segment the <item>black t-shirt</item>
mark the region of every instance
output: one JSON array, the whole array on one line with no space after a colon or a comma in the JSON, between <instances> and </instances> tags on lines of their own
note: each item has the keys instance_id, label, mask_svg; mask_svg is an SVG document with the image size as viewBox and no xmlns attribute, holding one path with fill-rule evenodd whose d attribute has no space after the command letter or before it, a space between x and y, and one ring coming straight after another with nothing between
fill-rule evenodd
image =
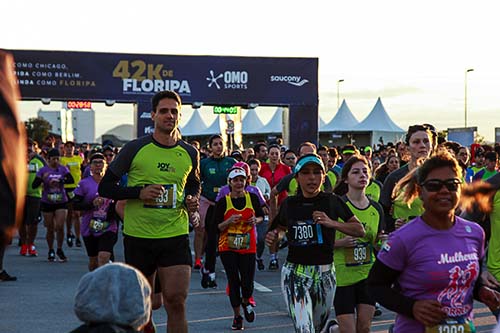
<instances>
[{"instance_id":1,"label":"black t-shirt","mask_svg":"<svg viewBox=\"0 0 500 333\"><path fill-rule=\"evenodd\" d=\"M313 211L323 211L333 220L341 219L347 221L352 218L353 214L345 203L335 194L322 192L314 198L305 198L301 195L288 197L282 204L278 215L276 218L279 225L287 228L287 235L289 246L287 261L297 264L310 265L324 265L333 263L333 257L335 234L335 229L326 227L313 222L312 217Z\"/></svg>"}]
</instances>

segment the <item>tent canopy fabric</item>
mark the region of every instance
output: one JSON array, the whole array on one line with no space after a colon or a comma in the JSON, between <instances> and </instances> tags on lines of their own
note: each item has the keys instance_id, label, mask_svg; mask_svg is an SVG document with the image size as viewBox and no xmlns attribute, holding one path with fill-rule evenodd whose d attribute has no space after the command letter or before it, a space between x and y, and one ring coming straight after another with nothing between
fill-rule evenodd
<instances>
[{"instance_id":1,"label":"tent canopy fabric","mask_svg":"<svg viewBox=\"0 0 500 333\"><path fill-rule=\"evenodd\" d=\"M271 119L262 129L263 133L280 133L284 130L282 130L283 126L282 121L283 109L279 107L274 111L274 114Z\"/></svg>"},{"instance_id":2,"label":"tent canopy fabric","mask_svg":"<svg viewBox=\"0 0 500 333\"><path fill-rule=\"evenodd\" d=\"M349 131L359 124L359 121L355 118L344 99L336 115L332 119L331 121L323 126L322 127L320 121L320 127L319 132L343 131Z\"/></svg>"},{"instance_id":3,"label":"tent canopy fabric","mask_svg":"<svg viewBox=\"0 0 500 333\"><path fill-rule=\"evenodd\" d=\"M372 110L366 118L360 123L352 128L352 131L370 131L391 132L404 133L405 131L394 123L390 117L387 113L379 97L375 105Z\"/></svg>"},{"instance_id":4,"label":"tent canopy fabric","mask_svg":"<svg viewBox=\"0 0 500 333\"><path fill-rule=\"evenodd\" d=\"M242 134L248 134L265 133L262 130L264 126L263 122L262 122L257 114L256 110L253 107L252 109L248 109L242 119Z\"/></svg>"},{"instance_id":5,"label":"tent canopy fabric","mask_svg":"<svg viewBox=\"0 0 500 333\"><path fill-rule=\"evenodd\" d=\"M192 116L190 118L185 125L183 125L180 129L183 136L205 135L204 133L207 131L208 127L201 115L201 109L194 109Z\"/></svg>"}]
</instances>

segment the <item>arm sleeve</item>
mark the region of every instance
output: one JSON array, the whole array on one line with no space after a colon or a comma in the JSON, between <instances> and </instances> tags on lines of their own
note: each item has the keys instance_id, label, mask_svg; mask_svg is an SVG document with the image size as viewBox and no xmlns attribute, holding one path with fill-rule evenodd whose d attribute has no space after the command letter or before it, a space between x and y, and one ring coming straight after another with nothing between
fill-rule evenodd
<instances>
[{"instance_id":1,"label":"arm sleeve","mask_svg":"<svg viewBox=\"0 0 500 333\"><path fill-rule=\"evenodd\" d=\"M413 306L416 300L405 296L400 293L393 288L392 287L396 281L401 272L388 267L378 260L376 260L370 271L367 281L368 287L376 301L391 311L402 314L410 318L413 318Z\"/></svg>"},{"instance_id":2,"label":"arm sleeve","mask_svg":"<svg viewBox=\"0 0 500 333\"><path fill-rule=\"evenodd\" d=\"M395 221L390 213L392 205L392 192L394 188L395 184L395 177L391 176L392 173L387 176L385 181L382 187L381 193L379 201L383 207L385 219L385 223L386 231L391 232L395 230Z\"/></svg>"},{"instance_id":3,"label":"arm sleeve","mask_svg":"<svg viewBox=\"0 0 500 333\"><path fill-rule=\"evenodd\" d=\"M217 226L224 221L224 214L226 210L226 200L219 200L215 205L213 217L213 222L215 222L211 225Z\"/></svg>"},{"instance_id":4,"label":"arm sleeve","mask_svg":"<svg viewBox=\"0 0 500 333\"><path fill-rule=\"evenodd\" d=\"M74 183L74 179L70 172L68 170L68 173L64 176L63 183L66 184L72 184Z\"/></svg>"},{"instance_id":5,"label":"arm sleeve","mask_svg":"<svg viewBox=\"0 0 500 333\"><path fill-rule=\"evenodd\" d=\"M43 182L42 178L41 178L37 176L33 181L32 185L32 189L35 189L40 186Z\"/></svg>"},{"instance_id":6,"label":"arm sleeve","mask_svg":"<svg viewBox=\"0 0 500 333\"><path fill-rule=\"evenodd\" d=\"M75 194L75 196L72 200L73 207L75 210L82 211L92 210L94 207L92 203L89 203L84 201L84 197L81 195Z\"/></svg>"},{"instance_id":7,"label":"arm sleeve","mask_svg":"<svg viewBox=\"0 0 500 333\"><path fill-rule=\"evenodd\" d=\"M269 231L275 229L279 226L287 228L287 215L286 215L288 204L290 197L289 197L284 200L279 209L278 213L274 218L270 224L268 228Z\"/></svg>"},{"instance_id":8,"label":"arm sleeve","mask_svg":"<svg viewBox=\"0 0 500 333\"><path fill-rule=\"evenodd\" d=\"M121 177L114 174L109 168L99 184L98 191L100 196L116 200L137 199L139 198L141 189L140 187L121 187L119 184Z\"/></svg>"},{"instance_id":9,"label":"arm sleeve","mask_svg":"<svg viewBox=\"0 0 500 333\"><path fill-rule=\"evenodd\" d=\"M278 193L280 193L287 190L291 180L293 178L293 174L287 174L286 176L282 177L282 178L275 187Z\"/></svg>"},{"instance_id":10,"label":"arm sleeve","mask_svg":"<svg viewBox=\"0 0 500 333\"><path fill-rule=\"evenodd\" d=\"M339 216L343 221L349 221L354 215L347 205L340 197L335 194L331 193L330 206L331 212L330 217L333 217L335 221L336 220L337 220Z\"/></svg>"}]
</instances>

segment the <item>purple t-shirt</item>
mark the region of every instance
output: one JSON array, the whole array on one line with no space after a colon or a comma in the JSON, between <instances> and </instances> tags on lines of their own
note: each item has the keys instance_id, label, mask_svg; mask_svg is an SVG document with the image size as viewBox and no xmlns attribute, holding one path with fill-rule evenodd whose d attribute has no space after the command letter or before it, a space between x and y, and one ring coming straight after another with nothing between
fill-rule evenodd
<instances>
[{"instance_id":1,"label":"purple t-shirt","mask_svg":"<svg viewBox=\"0 0 500 333\"><path fill-rule=\"evenodd\" d=\"M99 236L106 232L117 232L117 225L116 220L107 221L108 211L112 202L112 199L104 199L104 204L98 208L95 208L91 210L84 211L82 217L80 229L83 236L86 237L91 235L95 236ZM75 195L83 196L83 202L88 204L93 202L93 201L98 195L98 184L93 177L88 177L81 180L74 192Z\"/></svg>"},{"instance_id":2,"label":"purple t-shirt","mask_svg":"<svg viewBox=\"0 0 500 333\"><path fill-rule=\"evenodd\" d=\"M421 217L417 218L391 234L389 239L378 255L378 260L393 269L401 272L398 281L403 295L418 300L430 299L439 301L450 318L460 320L472 320L473 289L480 271L479 261L484 255L484 233L481 227L475 223L456 217L454 226L447 230L438 230L431 227L424 222ZM420 322L402 315L397 314L394 332L424 332L425 328Z\"/></svg>"},{"instance_id":3,"label":"purple t-shirt","mask_svg":"<svg viewBox=\"0 0 500 333\"><path fill-rule=\"evenodd\" d=\"M266 202L259 188L256 187L251 185L247 185L245 188L245 191L255 194L259 198L259 202L261 206L265 206ZM216 202L223 198L228 194L230 193L230 189L228 185L223 185L225 186L221 187L216 198Z\"/></svg>"},{"instance_id":4,"label":"purple t-shirt","mask_svg":"<svg viewBox=\"0 0 500 333\"><path fill-rule=\"evenodd\" d=\"M55 169L48 166L43 167L37 172L36 177L43 179L43 185L41 202L48 204L57 204L68 203L68 198L64 186L63 180L66 175L70 173L69 169L65 166L60 165ZM43 176L47 173L47 177Z\"/></svg>"}]
</instances>

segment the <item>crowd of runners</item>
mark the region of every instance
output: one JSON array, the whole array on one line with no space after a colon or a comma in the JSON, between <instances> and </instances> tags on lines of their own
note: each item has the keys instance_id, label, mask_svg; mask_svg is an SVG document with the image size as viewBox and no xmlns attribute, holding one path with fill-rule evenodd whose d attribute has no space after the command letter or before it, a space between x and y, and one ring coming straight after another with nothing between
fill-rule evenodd
<instances>
[{"instance_id":1,"label":"crowd of runners","mask_svg":"<svg viewBox=\"0 0 500 333\"><path fill-rule=\"evenodd\" d=\"M285 302L281 305L288 312L296 332L369 332L373 317L381 313L380 305L397 313L393 332L475 332L472 314L474 298L486 304L498 320L500 301L500 181L498 157L500 146L478 145L467 147L440 138L431 124L412 125L400 142L361 147L350 144L338 148L304 142L295 151L278 142L260 142L249 148L226 153L223 137L218 134L211 136L206 147L196 142L185 143L178 128L182 103L176 92L164 91L152 97L154 133L129 142L120 150L110 145L91 148L88 144L60 143L51 138L40 144L28 139L28 182L24 221L19 230L20 256L47 255L48 261L68 261L63 247L86 247L89 272L114 260L114 248L119 232L123 233L125 262L141 271L151 285L153 310L164 306L168 315L167 332L188 332L186 302L192 271L199 272L201 288L225 288L233 321L220 329L244 330L244 325L258 320L257 305L253 297L255 275L264 270L277 271ZM47 254L38 253L35 242L39 221L46 227ZM228 285L222 285L215 268L218 257L223 265ZM157 332L151 316L142 329L144 333ZM3 282L16 279L3 270L0 275ZM287 251L285 262L278 261L278 251ZM270 254L268 262L264 261L265 250Z\"/></svg>"}]
</instances>

